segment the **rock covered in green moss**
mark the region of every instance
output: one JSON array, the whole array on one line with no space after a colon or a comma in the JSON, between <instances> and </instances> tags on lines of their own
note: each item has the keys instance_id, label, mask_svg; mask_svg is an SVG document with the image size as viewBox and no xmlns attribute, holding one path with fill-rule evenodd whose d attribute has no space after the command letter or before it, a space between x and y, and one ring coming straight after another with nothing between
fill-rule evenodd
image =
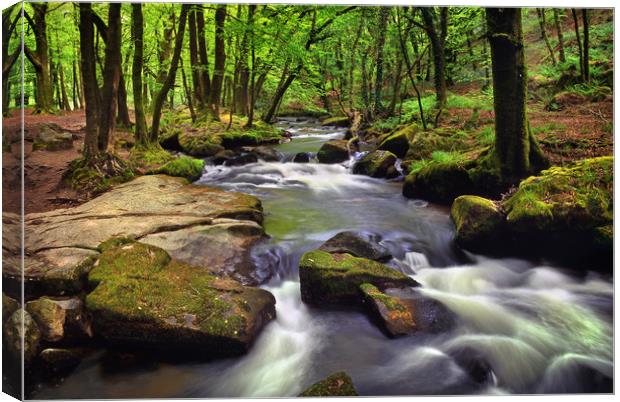
<instances>
[{"instance_id":1,"label":"rock covered in green moss","mask_svg":"<svg viewBox=\"0 0 620 402\"><path fill-rule=\"evenodd\" d=\"M3 343L6 351L11 359L16 362L20 361L23 353L24 363L27 367L37 355L41 337L41 333L36 323L28 312L20 308L11 315L3 327Z\"/></svg>"},{"instance_id":2,"label":"rock covered in green moss","mask_svg":"<svg viewBox=\"0 0 620 402\"><path fill-rule=\"evenodd\" d=\"M83 339L92 337L92 332L88 315L85 313L82 300L76 297L70 298L57 298L43 297L38 299L30 301L26 304L26 309L37 323L41 331L42 338L46 341L51 342L57 342L63 340L70 340Z\"/></svg>"},{"instance_id":3,"label":"rock covered in green moss","mask_svg":"<svg viewBox=\"0 0 620 402\"><path fill-rule=\"evenodd\" d=\"M215 155L224 149L221 138L215 135L210 135L204 132L183 132L178 135L178 142L182 150L189 155L196 157L209 157Z\"/></svg>"},{"instance_id":4,"label":"rock covered in green moss","mask_svg":"<svg viewBox=\"0 0 620 402\"><path fill-rule=\"evenodd\" d=\"M450 162L446 163L436 162L431 162L417 170L413 171L406 177L403 189L403 195L408 198L423 198L433 202L446 203L450 202L460 195L471 192L473 185L465 165L460 162Z\"/></svg>"},{"instance_id":5,"label":"rock covered in green moss","mask_svg":"<svg viewBox=\"0 0 620 402\"><path fill-rule=\"evenodd\" d=\"M330 117L325 119L321 121L322 126L346 127L349 127L351 124L350 118L347 116L333 116L335 117Z\"/></svg>"},{"instance_id":6,"label":"rock covered in green moss","mask_svg":"<svg viewBox=\"0 0 620 402\"><path fill-rule=\"evenodd\" d=\"M86 298L87 309L92 314L95 333L109 342L156 350L163 353L179 351L190 353L194 356L208 357L237 355L246 352L264 325L275 317L275 300L271 293L261 289L243 286L234 280L219 278L209 273L207 269L190 265L171 258L163 249L126 239L101 245L102 253L97 265L89 274L89 281L96 287Z\"/></svg>"},{"instance_id":7,"label":"rock covered in green moss","mask_svg":"<svg viewBox=\"0 0 620 402\"><path fill-rule=\"evenodd\" d=\"M517 190L500 203L503 223L498 225L499 218L497 209L493 209L491 201L478 201L475 208L469 207L473 198L467 198L454 203L452 216L457 226L457 237L465 238L472 237L478 240L466 246L478 245L480 239L502 239L502 231L506 236L501 245L506 247L509 251L530 256L542 256L554 258L573 263L587 263L589 267L611 268L613 248L613 157L609 156L582 160L569 167L553 167L522 181ZM481 211L486 219L490 224L481 221Z\"/></svg>"},{"instance_id":8,"label":"rock covered in green moss","mask_svg":"<svg viewBox=\"0 0 620 402\"><path fill-rule=\"evenodd\" d=\"M302 300L307 303L317 305L361 305L361 296L359 292L359 286L364 283L370 283L380 288L391 287L407 287L419 285L416 281L398 271L378 262L363 258L358 258L346 253L340 254L333 254L320 250L316 250L305 253L302 257L299 266L299 270Z\"/></svg>"},{"instance_id":9,"label":"rock covered in green moss","mask_svg":"<svg viewBox=\"0 0 620 402\"><path fill-rule=\"evenodd\" d=\"M403 159L407 161L412 161L424 159L428 159L432 157L433 152L438 151L452 152L457 151L463 151L467 149L467 137L460 132L456 132L448 129L437 128L437 129L425 131L417 131L410 142L409 148Z\"/></svg>"},{"instance_id":10,"label":"rock covered in green moss","mask_svg":"<svg viewBox=\"0 0 620 402\"><path fill-rule=\"evenodd\" d=\"M409 148L409 143L418 128L414 124L403 128L393 133L389 134L382 139L378 147L379 150L389 151L399 158L405 157Z\"/></svg>"},{"instance_id":11,"label":"rock covered in green moss","mask_svg":"<svg viewBox=\"0 0 620 402\"><path fill-rule=\"evenodd\" d=\"M320 163L340 163L349 160L349 155L348 140L332 140L324 143L319 150L317 154L317 158Z\"/></svg>"},{"instance_id":12,"label":"rock covered in green moss","mask_svg":"<svg viewBox=\"0 0 620 402\"><path fill-rule=\"evenodd\" d=\"M356 162L353 168L353 174L359 174L377 178L387 177L390 171L390 168L393 168L397 158L392 152L378 150L368 153L357 162Z\"/></svg>"},{"instance_id":13,"label":"rock covered in green moss","mask_svg":"<svg viewBox=\"0 0 620 402\"><path fill-rule=\"evenodd\" d=\"M380 244L381 236L377 234L373 233L349 231L345 231L337 234L321 245L319 249L328 253L337 254L347 253L356 257L369 259L379 261L389 261L392 257L389 250Z\"/></svg>"},{"instance_id":14,"label":"rock covered in green moss","mask_svg":"<svg viewBox=\"0 0 620 402\"><path fill-rule=\"evenodd\" d=\"M180 156L152 171L155 174L164 174L175 177L183 177L193 182L199 179L202 175L205 164L204 160L185 156Z\"/></svg>"},{"instance_id":15,"label":"rock covered in green moss","mask_svg":"<svg viewBox=\"0 0 620 402\"><path fill-rule=\"evenodd\" d=\"M456 240L459 245L465 248L475 251L489 251L496 247L497 243L502 241L503 237L503 228L505 217L498 207L493 201L477 196L466 195L456 198L453 203L451 209L451 218L455 224L456 232Z\"/></svg>"},{"instance_id":16,"label":"rock covered in green moss","mask_svg":"<svg viewBox=\"0 0 620 402\"><path fill-rule=\"evenodd\" d=\"M260 121L259 122L255 122L253 128L235 128L221 132L219 135L225 148L230 149L246 146L257 146L263 144L276 144L283 138L281 130L273 126Z\"/></svg>"},{"instance_id":17,"label":"rock covered in green moss","mask_svg":"<svg viewBox=\"0 0 620 402\"><path fill-rule=\"evenodd\" d=\"M2 319L3 325L7 320L19 307L19 303L14 299L10 297L3 293L2 294Z\"/></svg>"},{"instance_id":18,"label":"rock covered in green moss","mask_svg":"<svg viewBox=\"0 0 620 402\"><path fill-rule=\"evenodd\" d=\"M324 397L353 396L359 396L350 377L344 372L337 372L318 382L312 385L299 395L301 397Z\"/></svg>"}]
</instances>

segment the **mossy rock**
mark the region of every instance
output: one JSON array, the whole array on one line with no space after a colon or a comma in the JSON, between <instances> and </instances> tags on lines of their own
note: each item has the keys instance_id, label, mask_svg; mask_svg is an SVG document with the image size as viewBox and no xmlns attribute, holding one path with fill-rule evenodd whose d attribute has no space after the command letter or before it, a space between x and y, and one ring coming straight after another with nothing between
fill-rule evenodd
<instances>
[{"instance_id":1,"label":"mossy rock","mask_svg":"<svg viewBox=\"0 0 620 402\"><path fill-rule=\"evenodd\" d=\"M460 246L473 251L487 251L496 249L498 244L502 243L505 217L496 204L492 201L478 196L467 195L456 198L453 203L451 209L451 217L455 225L456 231L456 241Z\"/></svg>"},{"instance_id":2,"label":"mossy rock","mask_svg":"<svg viewBox=\"0 0 620 402\"><path fill-rule=\"evenodd\" d=\"M264 325L275 317L275 300L271 293L261 289L242 286L234 280L217 278L204 268L189 265L173 259L161 248L124 239L114 248L114 242L109 242L101 248L102 253L97 265L89 274L89 281L95 288L86 298L86 307L92 315L95 332L108 342L153 350L160 353L181 352L204 358L238 355L246 352Z\"/></svg>"},{"instance_id":3,"label":"mossy rock","mask_svg":"<svg viewBox=\"0 0 620 402\"><path fill-rule=\"evenodd\" d=\"M451 203L457 196L471 192L474 185L470 178L466 164L459 162L444 163L433 161L417 170L412 172L406 177L403 189L403 195L408 198L423 198L433 202L444 203Z\"/></svg>"},{"instance_id":4,"label":"mossy rock","mask_svg":"<svg viewBox=\"0 0 620 402\"><path fill-rule=\"evenodd\" d=\"M387 177L391 171L390 168L394 167L397 160L397 158L392 152L378 150L369 153L363 157L353 166L353 174L359 174L377 178Z\"/></svg>"},{"instance_id":5,"label":"mossy rock","mask_svg":"<svg viewBox=\"0 0 620 402\"><path fill-rule=\"evenodd\" d=\"M301 397L318 397L359 396L350 377L344 372L337 372L322 380L314 384L308 388L299 395Z\"/></svg>"},{"instance_id":6,"label":"mossy rock","mask_svg":"<svg viewBox=\"0 0 620 402\"><path fill-rule=\"evenodd\" d=\"M7 320L19 307L19 303L14 299L10 297L3 293L2 294L2 319L3 325Z\"/></svg>"},{"instance_id":7,"label":"mossy rock","mask_svg":"<svg viewBox=\"0 0 620 402\"><path fill-rule=\"evenodd\" d=\"M364 303L367 307L371 315L378 321L389 336L394 337L411 334L416 331L416 324L413 313L408 305L398 298L386 295L373 285L366 283L359 286L361 291Z\"/></svg>"},{"instance_id":8,"label":"mossy rock","mask_svg":"<svg viewBox=\"0 0 620 402\"><path fill-rule=\"evenodd\" d=\"M348 160L350 156L349 157L348 140L332 140L327 142L322 145L317 154L317 158L320 163L324 163L328 164L333 163L341 163Z\"/></svg>"},{"instance_id":9,"label":"mossy rock","mask_svg":"<svg viewBox=\"0 0 620 402\"><path fill-rule=\"evenodd\" d=\"M186 156L181 156L152 171L153 174L164 174L175 177L183 177L192 182L198 180L202 175L205 164L205 161L201 159L197 159Z\"/></svg>"},{"instance_id":10,"label":"mossy rock","mask_svg":"<svg viewBox=\"0 0 620 402\"><path fill-rule=\"evenodd\" d=\"M379 287L407 287L419 285L416 281L398 271L378 262L363 258L358 258L346 253L334 254L319 250L315 250L306 253L302 256L299 267L302 300L308 304L319 305L361 305L361 296L359 292L359 286L364 283L369 283Z\"/></svg>"},{"instance_id":11,"label":"mossy rock","mask_svg":"<svg viewBox=\"0 0 620 402\"><path fill-rule=\"evenodd\" d=\"M41 331L42 337L46 342L57 342L61 341L85 339L92 337L92 332L88 315L85 313L82 300L76 297L70 298L52 298L46 296L26 303L26 309L37 323Z\"/></svg>"},{"instance_id":12,"label":"mossy rock","mask_svg":"<svg viewBox=\"0 0 620 402\"><path fill-rule=\"evenodd\" d=\"M10 359L14 362L20 362L23 356L24 365L29 366L37 354L41 339L41 333L36 323L28 312L20 308L15 311L9 318L3 327L3 345Z\"/></svg>"},{"instance_id":13,"label":"mossy rock","mask_svg":"<svg viewBox=\"0 0 620 402\"><path fill-rule=\"evenodd\" d=\"M341 128L348 127L352 124L348 116L333 116L335 117L330 117L325 119L321 121L321 125L324 126L332 126Z\"/></svg>"},{"instance_id":14,"label":"mossy rock","mask_svg":"<svg viewBox=\"0 0 620 402\"><path fill-rule=\"evenodd\" d=\"M381 236L375 233L349 231L345 231L337 234L328 240L320 246L319 250L334 254L340 254L347 253L359 258L364 258L377 261L389 261L392 257L388 249L380 244Z\"/></svg>"},{"instance_id":15,"label":"mossy rock","mask_svg":"<svg viewBox=\"0 0 620 402\"><path fill-rule=\"evenodd\" d=\"M424 159L428 159L432 157L433 152L438 151L452 152L457 151L463 151L468 148L467 139L467 135L461 132L456 132L443 129L437 129L433 130L416 132L411 141L407 152L403 159L407 161L411 161Z\"/></svg>"},{"instance_id":16,"label":"mossy rock","mask_svg":"<svg viewBox=\"0 0 620 402\"><path fill-rule=\"evenodd\" d=\"M270 125L260 122L256 122L252 128L238 128L225 131L219 134L221 138L223 146L227 149L232 149L244 146L255 146L263 144L271 144L278 143L282 138L282 131Z\"/></svg>"},{"instance_id":17,"label":"mossy rock","mask_svg":"<svg viewBox=\"0 0 620 402\"><path fill-rule=\"evenodd\" d=\"M389 151L399 158L405 157L410 146L409 143L413 138L417 130L417 125L410 125L384 137L379 144L378 149L381 150Z\"/></svg>"},{"instance_id":18,"label":"mossy rock","mask_svg":"<svg viewBox=\"0 0 620 402\"><path fill-rule=\"evenodd\" d=\"M179 134L179 144L184 152L191 156L198 157L208 157L213 156L224 149L221 138L217 136L208 134L202 131L197 133L186 132Z\"/></svg>"}]
</instances>

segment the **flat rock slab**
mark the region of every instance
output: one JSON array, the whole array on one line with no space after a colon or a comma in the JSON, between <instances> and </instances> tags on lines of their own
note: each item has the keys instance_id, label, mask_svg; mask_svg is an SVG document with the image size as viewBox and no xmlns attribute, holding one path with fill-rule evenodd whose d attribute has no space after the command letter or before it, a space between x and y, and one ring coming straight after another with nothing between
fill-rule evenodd
<instances>
[{"instance_id":1,"label":"flat rock slab","mask_svg":"<svg viewBox=\"0 0 620 402\"><path fill-rule=\"evenodd\" d=\"M187 261L216 273L231 272L245 284L257 284L248 265L250 247L263 237L261 202L254 196L188 184L186 180L162 175L140 177L117 187L86 203L76 207L25 215L25 276L27 297L73 294L81 289L84 277L99 254L97 247L104 241L115 236L143 239L162 248L181 261ZM3 218L3 258L3 276L9 295L18 291L20 278L19 263L19 219L17 215L4 213ZM221 241L222 232L228 241Z\"/></svg>"}]
</instances>

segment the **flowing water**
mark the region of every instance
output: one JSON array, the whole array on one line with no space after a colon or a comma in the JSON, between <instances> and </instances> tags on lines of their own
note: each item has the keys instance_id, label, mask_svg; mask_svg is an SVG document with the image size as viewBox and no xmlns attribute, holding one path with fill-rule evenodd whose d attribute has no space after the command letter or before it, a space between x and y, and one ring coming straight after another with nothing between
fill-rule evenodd
<instances>
[{"instance_id":1,"label":"flowing water","mask_svg":"<svg viewBox=\"0 0 620 402\"><path fill-rule=\"evenodd\" d=\"M283 155L283 162L262 162L236 167L208 166L198 183L256 195L262 200L265 213L265 229L272 239L253 251L258 267L273 270L272 280L262 286L276 297L277 319L265 328L247 356L205 363L165 363L145 359L130 363L100 353L85 360L71 375L55 386L44 385L32 395L36 398L74 398L294 396L312 383L336 371L347 371L361 395L478 394L586 392L610 392L613 375L613 284L610 278L588 271L587 265L579 273L547 264L516 259L493 259L466 253L453 244L454 231L446 209L418 200L408 200L401 196L401 183L350 174L349 162L342 165L305 164L288 162L298 152L316 152L325 140L342 137L345 132L318 126L316 122L285 119L279 124L293 133L293 141L276 146ZM395 256L389 265L413 277L422 284L422 293L445 304L456 316L456 325L448 332L389 339L360 311L314 309L301 302L297 265L302 254L343 230L369 231L381 235L382 243Z\"/></svg>"}]
</instances>

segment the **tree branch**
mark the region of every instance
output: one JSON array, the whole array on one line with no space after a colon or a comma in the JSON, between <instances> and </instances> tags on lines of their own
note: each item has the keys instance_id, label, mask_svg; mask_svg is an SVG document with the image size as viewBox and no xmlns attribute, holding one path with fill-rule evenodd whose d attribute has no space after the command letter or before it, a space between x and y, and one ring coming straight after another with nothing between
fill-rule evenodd
<instances>
[{"instance_id":1,"label":"tree branch","mask_svg":"<svg viewBox=\"0 0 620 402\"><path fill-rule=\"evenodd\" d=\"M40 61L34 53L35 52L32 52L28 46L24 44L24 51L25 55L32 64L37 71L39 71L42 69L42 65Z\"/></svg>"}]
</instances>

